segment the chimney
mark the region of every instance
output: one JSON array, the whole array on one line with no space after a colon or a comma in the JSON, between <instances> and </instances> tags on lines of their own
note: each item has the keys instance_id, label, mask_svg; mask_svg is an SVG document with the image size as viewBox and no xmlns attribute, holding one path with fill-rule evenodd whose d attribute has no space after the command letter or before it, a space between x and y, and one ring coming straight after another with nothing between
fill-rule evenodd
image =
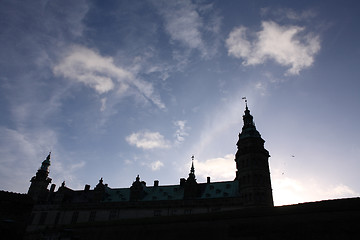
<instances>
[{"instance_id":1,"label":"chimney","mask_svg":"<svg viewBox=\"0 0 360 240\"><path fill-rule=\"evenodd\" d=\"M207 177L207 183L210 183L210 177Z\"/></svg>"},{"instance_id":2,"label":"chimney","mask_svg":"<svg viewBox=\"0 0 360 240\"><path fill-rule=\"evenodd\" d=\"M159 185L159 180L154 180L154 187L158 187Z\"/></svg>"},{"instance_id":3,"label":"chimney","mask_svg":"<svg viewBox=\"0 0 360 240\"><path fill-rule=\"evenodd\" d=\"M55 189L56 185L54 184L52 184L50 188L50 193L53 193Z\"/></svg>"},{"instance_id":4,"label":"chimney","mask_svg":"<svg viewBox=\"0 0 360 240\"><path fill-rule=\"evenodd\" d=\"M86 184L84 190L86 192L90 190L90 185Z\"/></svg>"},{"instance_id":5,"label":"chimney","mask_svg":"<svg viewBox=\"0 0 360 240\"><path fill-rule=\"evenodd\" d=\"M186 179L185 178L181 178L180 181L180 186L184 186L186 181Z\"/></svg>"}]
</instances>

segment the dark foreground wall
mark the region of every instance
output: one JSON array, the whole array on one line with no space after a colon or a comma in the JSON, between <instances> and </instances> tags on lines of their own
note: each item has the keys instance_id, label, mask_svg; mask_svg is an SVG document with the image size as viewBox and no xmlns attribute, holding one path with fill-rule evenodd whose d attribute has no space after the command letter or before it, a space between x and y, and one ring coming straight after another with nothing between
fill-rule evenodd
<instances>
[{"instance_id":1,"label":"dark foreground wall","mask_svg":"<svg viewBox=\"0 0 360 240\"><path fill-rule=\"evenodd\" d=\"M26 194L13 193L13 192L0 191L0 239L5 239L9 240L14 239L22 239L25 232L26 227L28 223L31 212L33 206L33 202L31 198Z\"/></svg>"},{"instance_id":2,"label":"dark foreground wall","mask_svg":"<svg viewBox=\"0 0 360 240\"><path fill-rule=\"evenodd\" d=\"M286 206L270 208L260 208L246 209L228 212L174 217L160 217L148 219L142 219L102 223L82 224L62 226L52 229L48 229L44 232L35 232L27 234L26 239L35 239L51 237L51 239L125 239L129 240L134 239L360 239L360 198L352 198L308 203Z\"/></svg>"}]
</instances>

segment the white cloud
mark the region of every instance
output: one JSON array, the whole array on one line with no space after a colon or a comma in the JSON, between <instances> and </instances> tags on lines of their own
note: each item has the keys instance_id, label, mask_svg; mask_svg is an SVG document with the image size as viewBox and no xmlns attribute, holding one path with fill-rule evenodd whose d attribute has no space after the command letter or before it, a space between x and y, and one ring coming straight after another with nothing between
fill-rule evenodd
<instances>
[{"instance_id":1,"label":"white cloud","mask_svg":"<svg viewBox=\"0 0 360 240\"><path fill-rule=\"evenodd\" d=\"M182 120L177 120L179 121L175 121L174 124L177 128L177 129L175 133L175 144L180 144L186 139L184 138L190 134L187 133L188 127L186 127L186 121Z\"/></svg>"},{"instance_id":2,"label":"white cloud","mask_svg":"<svg viewBox=\"0 0 360 240\"><path fill-rule=\"evenodd\" d=\"M53 69L55 74L75 81L80 82L93 89L100 94L103 94L113 90L119 95L134 94L138 97L143 98L153 103L163 110L165 107L160 98L155 92L152 84L135 77L136 73L119 66L115 65L112 57L108 57L102 56L95 51L81 46L72 46L63 59Z\"/></svg>"},{"instance_id":3,"label":"white cloud","mask_svg":"<svg viewBox=\"0 0 360 240\"><path fill-rule=\"evenodd\" d=\"M210 176L212 180L216 181L227 180L233 180L235 177L236 167L235 160L234 162L235 156L232 154L227 154L226 156L217 158L209 159L203 162L201 161L196 160L194 161L194 165L196 172L196 176L199 176L203 178Z\"/></svg>"},{"instance_id":4,"label":"white cloud","mask_svg":"<svg viewBox=\"0 0 360 240\"><path fill-rule=\"evenodd\" d=\"M132 133L132 134L126 137L126 141L131 145L133 145L139 148L146 149L144 150L159 148L167 148L171 147L167 140L165 140L164 136L157 132L144 131L142 132Z\"/></svg>"},{"instance_id":5,"label":"white cloud","mask_svg":"<svg viewBox=\"0 0 360 240\"><path fill-rule=\"evenodd\" d=\"M242 26L234 29L229 35L226 41L226 45L228 49L228 54L237 58L242 58L244 66L261 64L270 59L283 66L289 67L286 74L297 75L302 69L310 67L314 61L314 57L320 49L320 45L319 36L311 33L304 34L306 28L297 26L283 26L271 21L264 21L262 24L262 30L256 33L256 39L252 42L248 40L247 29Z\"/></svg>"},{"instance_id":6,"label":"white cloud","mask_svg":"<svg viewBox=\"0 0 360 240\"><path fill-rule=\"evenodd\" d=\"M158 170L162 167L164 166L163 162L162 162L158 160L159 161L152 162L151 165L150 164L152 170L154 171Z\"/></svg>"}]
</instances>

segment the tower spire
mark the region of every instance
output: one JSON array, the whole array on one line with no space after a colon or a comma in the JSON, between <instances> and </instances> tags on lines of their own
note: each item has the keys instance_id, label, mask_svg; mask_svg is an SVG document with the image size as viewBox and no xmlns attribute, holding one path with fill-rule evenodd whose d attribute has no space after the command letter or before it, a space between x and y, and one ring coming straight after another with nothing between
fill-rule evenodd
<instances>
[{"instance_id":1,"label":"tower spire","mask_svg":"<svg viewBox=\"0 0 360 240\"><path fill-rule=\"evenodd\" d=\"M256 130L256 128L255 124L253 120L253 116L250 113L247 102L246 97L243 97L244 100L245 98L245 109L243 117L243 124L242 131L239 135L239 138L255 137L260 138L262 138L261 137L260 133Z\"/></svg>"},{"instance_id":2,"label":"tower spire","mask_svg":"<svg viewBox=\"0 0 360 240\"><path fill-rule=\"evenodd\" d=\"M195 176L194 162L194 154L192 157L192 164L190 172L192 174Z\"/></svg>"},{"instance_id":3,"label":"tower spire","mask_svg":"<svg viewBox=\"0 0 360 240\"><path fill-rule=\"evenodd\" d=\"M268 151L264 147L264 140L262 139L260 134L256 129L252 116L248 107L246 98L244 96L245 102L245 109L243 117L243 125L241 133L239 133L239 139L237 143L237 152L235 156L236 167L237 169L236 178L239 182L239 192L241 195L244 206L273 206L273 201L271 184L268 160L270 156Z\"/></svg>"},{"instance_id":4,"label":"tower spire","mask_svg":"<svg viewBox=\"0 0 360 240\"><path fill-rule=\"evenodd\" d=\"M192 162L190 170L189 176L187 180L188 181L192 181L196 182L195 172L194 163L194 156L191 157L192 161Z\"/></svg>"}]
</instances>

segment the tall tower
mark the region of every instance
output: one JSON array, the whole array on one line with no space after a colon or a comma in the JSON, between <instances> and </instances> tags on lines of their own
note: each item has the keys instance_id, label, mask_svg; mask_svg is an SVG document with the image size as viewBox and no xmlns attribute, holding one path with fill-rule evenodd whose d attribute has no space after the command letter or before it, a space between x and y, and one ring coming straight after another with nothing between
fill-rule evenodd
<instances>
[{"instance_id":1,"label":"tall tower","mask_svg":"<svg viewBox=\"0 0 360 240\"><path fill-rule=\"evenodd\" d=\"M31 184L28 191L28 195L32 197L34 201L41 201L45 200L49 191L47 189L49 184L51 183L52 179L48 177L49 172L50 160L51 153L49 153L47 157L42 163L41 167L38 170L35 176L30 180Z\"/></svg>"},{"instance_id":2,"label":"tall tower","mask_svg":"<svg viewBox=\"0 0 360 240\"><path fill-rule=\"evenodd\" d=\"M237 145L238 150L235 156L236 166L237 170L236 175L236 180L239 181L239 190L244 206L273 206L273 201L271 183L268 159L270 156L268 151L264 147L265 142L261 137L260 133L256 129L253 118L247 105L247 100L246 103L246 108L244 112L243 119L244 124L241 133L239 133L239 138Z\"/></svg>"}]
</instances>

